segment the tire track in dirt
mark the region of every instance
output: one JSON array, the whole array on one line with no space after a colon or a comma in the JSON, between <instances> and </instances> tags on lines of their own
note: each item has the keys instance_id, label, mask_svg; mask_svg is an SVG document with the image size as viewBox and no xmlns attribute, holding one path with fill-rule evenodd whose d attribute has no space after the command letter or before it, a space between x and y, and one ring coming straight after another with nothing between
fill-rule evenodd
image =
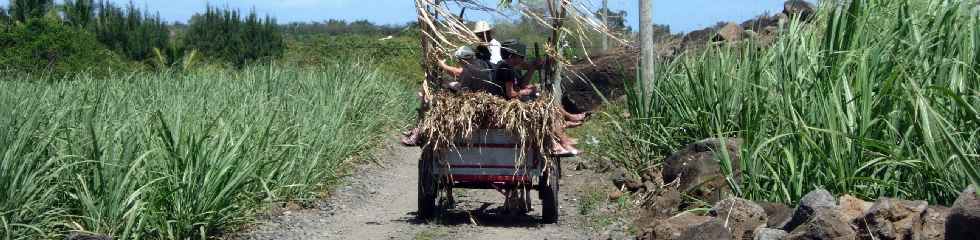
<instances>
[{"instance_id":1,"label":"tire track in dirt","mask_svg":"<svg viewBox=\"0 0 980 240\"><path fill-rule=\"evenodd\" d=\"M541 206L536 191L531 193L535 198L533 211L527 215L516 216L503 214L496 210L503 202L503 197L494 190L456 190L457 208L445 214L439 222L427 223L416 219L417 162L420 155L419 149L399 146L395 140L388 140L378 155L380 165L372 164L363 166L351 176L345 178L345 184L337 188L333 196L319 203L316 209L285 211L280 210L261 218L259 223L251 230L229 238L246 240L271 239L466 239L470 240L493 239L587 239L594 235L580 226L584 218L578 214L577 197L586 182L593 179L584 171L571 171L576 159L564 160L563 173L567 175L562 179L560 192L561 220L560 224L543 224L539 222Z\"/></svg>"}]
</instances>

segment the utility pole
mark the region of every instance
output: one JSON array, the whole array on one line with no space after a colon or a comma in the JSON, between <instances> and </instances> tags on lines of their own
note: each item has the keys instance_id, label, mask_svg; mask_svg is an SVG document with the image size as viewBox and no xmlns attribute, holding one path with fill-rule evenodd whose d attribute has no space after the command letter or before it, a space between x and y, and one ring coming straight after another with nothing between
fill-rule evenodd
<instances>
[{"instance_id":1,"label":"utility pole","mask_svg":"<svg viewBox=\"0 0 980 240\"><path fill-rule=\"evenodd\" d=\"M640 48L641 54L640 65L641 78L636 85L638 91L641 95L644 102L651 96L655 74L654 67L655 69L655 47L653 37L653 28L651 4L651 0L639 0L640 16L639 26L640 30Z\"/></svg>"},{"instance_id":2,"label":"utility pole","mask_svg":"<svg viewBox=\"0 0 980 240\"><path fill-rule=\"evenodd\" d=\"M604 27L607 29L609 28L608 15L609 15L608 0L603 0L602 3L602 9L601 16ZM609 47L608 42L608 33L604 34L602 34L602 43L601 47L603 52L607 52Z\"/></svg>"}]
</instances>

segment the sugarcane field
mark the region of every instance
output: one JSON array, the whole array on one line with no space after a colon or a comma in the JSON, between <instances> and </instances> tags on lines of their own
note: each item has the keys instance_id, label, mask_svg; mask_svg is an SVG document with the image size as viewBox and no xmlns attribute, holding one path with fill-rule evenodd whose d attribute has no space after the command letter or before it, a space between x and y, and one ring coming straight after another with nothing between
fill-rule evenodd
<instances>
[{"instance_id":1,"label":"sugarcane field","mask_svg":"<svg viewBox=\"0 0 980 240\"><path fill-rule=\"evenodd\" d=\"M485 0L281 0L0 0L0 240L177 240L436 239L750 240L980 240L980 2L967 0Z\"/></svg>"}]
</instances>

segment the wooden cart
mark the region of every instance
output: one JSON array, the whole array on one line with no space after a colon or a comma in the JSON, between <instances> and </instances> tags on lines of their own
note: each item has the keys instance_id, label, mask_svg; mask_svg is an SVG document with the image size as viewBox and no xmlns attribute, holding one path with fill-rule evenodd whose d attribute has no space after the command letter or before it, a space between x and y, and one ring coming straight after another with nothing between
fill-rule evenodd
<instances>
[{"instance_id":1,"label":"wooden cart","mask_svg":"<svg viewBox=\"0 0 980 240\"><path fill-rule=\"evenodd\" d=\"M418 215L425 219L432 219L446 210L455 207L452 192L454 188L479 189L490 189L500 191L507 199L504 206L516 206L507 209L529 212L532 201L530 191L535 189L542 204L542 222L555 223L559 218L559 208L558 197L560 173L560 158L552 157L547 160L531 147L519 148L516 140L505 131L500 129L485 129L476 131L470 139L458 139L456 147L450 150L436 151L425 146L419 161L418 198Z\"/></svg>"}]
</instances>

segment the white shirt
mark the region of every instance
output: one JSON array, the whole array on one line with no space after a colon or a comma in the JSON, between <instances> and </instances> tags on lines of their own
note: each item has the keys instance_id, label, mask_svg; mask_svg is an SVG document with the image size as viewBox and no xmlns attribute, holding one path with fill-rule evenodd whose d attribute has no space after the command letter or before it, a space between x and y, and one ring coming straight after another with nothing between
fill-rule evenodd
<instances>
[{"instance_id":1,"label":"white shirt","mask_svg":"<svg viewBox=\"0 0 980 240\"><path fill-rule=\"evenodd\" d=\"M490 63L494 64L498 64L502 61L501 52L502 46L500 42L495 39L492 39L488 44L487 46L490 52Z\"/></svg>"}]
</instances>

